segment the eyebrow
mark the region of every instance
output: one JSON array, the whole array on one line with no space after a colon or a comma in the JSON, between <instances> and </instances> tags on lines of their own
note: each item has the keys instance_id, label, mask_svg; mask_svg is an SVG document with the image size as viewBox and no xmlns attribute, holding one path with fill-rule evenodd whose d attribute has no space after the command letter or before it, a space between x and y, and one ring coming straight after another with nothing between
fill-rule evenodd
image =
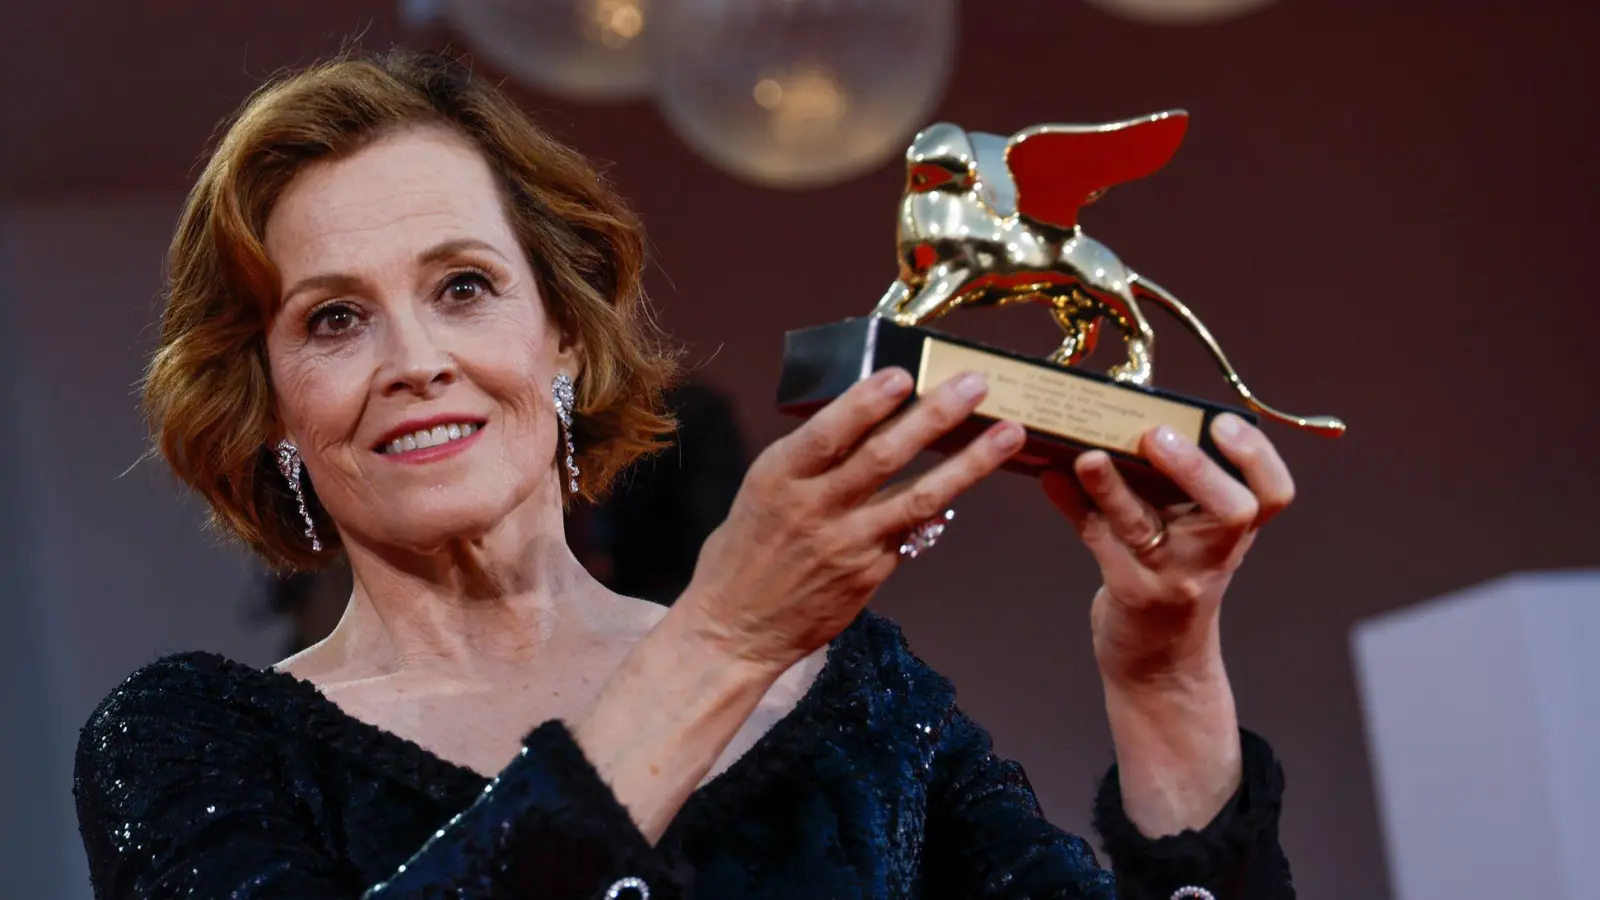
<instances>
[{"instance_id":1,"label":"eyebrow","mask_svg":"<svg viewBox=\"0 0 1600 900\"><path fill-rule=\"evenodd\" d=\"M332 292L351 292L359 289L363 282L360 277L339 273L325 273L309 276L300 280L283 293L280 305L285 305L297 294L316 289ZM418 254L418 262L427 265L434 265L471 250L487 252L504 259L503 255L492 245L474 238L460 238L443 241Z\"/></svg>"},{"instance_id":2,"label":"eyebrow","mask_svg":"<svg viewBox=\"0 0 1600 900\"><path fill-rule=\"evenodd\" d=\"M502 254L493 246L483 241L472 238L460 238L444 241L435 245L419 255L418 260L425 264L435 264L459 255L464 251L475 250L491 253L502 258Z\"/></svg>"}]
</instances>

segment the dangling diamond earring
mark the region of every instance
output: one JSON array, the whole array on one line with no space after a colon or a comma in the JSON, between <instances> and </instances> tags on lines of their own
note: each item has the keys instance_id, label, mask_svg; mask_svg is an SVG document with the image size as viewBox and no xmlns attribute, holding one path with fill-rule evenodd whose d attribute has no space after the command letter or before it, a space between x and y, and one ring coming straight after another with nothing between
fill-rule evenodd
<instances>
[{"instance_id":1,"label":"dangling diamond earring","mask_svg":"<svg viewBox=\"0 0 1600 900\"><path fill-rule=\"evenodd\" d=\"M580 490L577 479L579 471L575 463L575 450L572 436L573 416L575 405L574 385L570 377L563 372L555 376L552 387L555 409L560 422L566 450L566 468L569 479L568 487L571 493L575 494Z\"/></svg>"},{"instance_id":2,"label":"dangling diamond earring","mask_svg":"<svg viewBox=\"0 0 1600 900\"><path fill-rule=\"evenodd\" d=\"M302 462L298 448L288 440L282 440L276 446L276 458L278 467L296 497L299 512L306 523L305 536L311 539L313 552L321 552L322 548L314 528L313 520L309 513L301 480Z\"/></svg>"}]
</instances>

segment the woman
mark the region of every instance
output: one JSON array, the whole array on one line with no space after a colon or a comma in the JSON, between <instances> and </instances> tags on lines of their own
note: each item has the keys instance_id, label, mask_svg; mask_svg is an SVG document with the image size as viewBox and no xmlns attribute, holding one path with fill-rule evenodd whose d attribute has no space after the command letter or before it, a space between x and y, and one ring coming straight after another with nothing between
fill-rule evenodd
<instances>
[{"instance_id":1,"label":"woman","mask_svg":"<svg viewBox=\"0 0 1600 900\"><path fill-rule=\"evenodd\" d=\"M343 556L355 581L347 612L328 639L265 672L198 652L163 659L135 673L94 712L80 740L76 796L95 889L99 898L612 897L1292 897L1276 834L1281 778L1266 744L1237 725L1216 626L1222 593L1259 525L1290 502L1291 479L1264 436L1236 419L1219 420L1214 437L1245 476L1241 484L1176 435L1152 432L1146 447L1197 503L1156 515L1096 452L1044 486L1098 560L1105 579L1092 604L1093 636L1117 758L1096 802L1096 819L1115 873L1101 869L1087 843L1045 822L1021 769L991 752L988 733L959 710L951 686L911 653L892 624L863 610L876 588L934 533L921 528L1019 447L1021 427L1001 422L924 474L886 486L919 451L967 416L985 393L982 378L958 377L912 405L908 374L892 369L866 379L753 461L727 519L705 544L691 584L670 608L609 593L584 572L562 538L563 504L597 495L616 471L661 443L671 424L658 410L674 361L655 341L640 302L641 232L582 159L536 130L511 103L445 59L402 55L324 65L283 79L251 98L223 138L189 199L172 247L165 326L146 381L146 403L159 446L179 476L207 499L219 523L274 562L309 569Z\"/></svg>"}]
</instances>

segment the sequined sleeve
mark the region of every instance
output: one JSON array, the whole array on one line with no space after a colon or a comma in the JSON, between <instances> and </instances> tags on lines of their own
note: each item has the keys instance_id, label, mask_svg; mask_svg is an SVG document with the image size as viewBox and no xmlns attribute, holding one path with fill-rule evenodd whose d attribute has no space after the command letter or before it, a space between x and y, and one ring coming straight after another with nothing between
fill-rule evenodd
<instances>
[{"instance_id":1,"label":"sequined sleeve","mask_svg":"<svg viewBox=\"0 0 1600 900\"><path fill-rule=\"evenodd\" d=\"M1241 786L1229 803L1204 829L1152 840L1144 836L1123 811L1116 767L1112 766L1097 792L1093 820L1118 873L1119 895L1124 900L1183 897L1178 888L1192 885L1205 890L1217 900L1293 900L1295 893L1289 862L1280 843L1278 830L1284 786L1284 774L1267 741L1252 732L1240 729L1243 771Z\"/></svg>"},{"instance_id":2,"label":"sequined sleeve","mask_svg":"<svg viewBox=\"0 0 1600 900\"><path fill-rule=\"evenodd\" d=\"M1276 834L1282 786L1282 773L1265 741L1242 731L1245 771L1240 791L1206 829L1153 840L1144 837L1122 811L1115 766L1101 784L1093 811L1111 866L1103 869L1087 842L1048 823L1021 766L994 753L989 733L958 710L943 732L936 757L937 771L929 801L929 857L940 870L940 881L961 886L950 895L991 900L1050 897L1065 900L1171 900L1176 897L1213 897L1217 900L1292 900L1295 890Z\"/></svg>"},{"instance_id":3,"label":"sequined sleeve","mask_svg":"<svg viewBox=\"0 0 1600 900\"><path fill-rule=\"evenodd\" d=\"M475 801L419 848L392 877L380 885L360 884L330 846L317 813L286 787L282 734L264 726L249 703L195 679L162 678L146 671L125 683L98 708L80 735L75 785L79 824L97 900L163 900L181 898L340 900L435 897L601 899L613 886L641 878L653 900L681 896L681 874L655 853L560 723L545 723L527 736L523 751ZM622 899L643 894L613 890Z\"/></svg>"}]
</instances>

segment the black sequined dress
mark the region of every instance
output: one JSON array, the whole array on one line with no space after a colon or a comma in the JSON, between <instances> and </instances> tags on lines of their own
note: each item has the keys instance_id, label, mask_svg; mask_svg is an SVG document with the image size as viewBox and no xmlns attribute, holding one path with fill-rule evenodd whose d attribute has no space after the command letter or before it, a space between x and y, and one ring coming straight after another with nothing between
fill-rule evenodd
<instances>
[{"instance_id":1,"label":"black sequined dress","mask_svg":"<svg viewBox=\"0 0 1600 900\"><path fill-rule=\"evenodd\" d=\"M442 898L557 900L641 896L712 900L947 898L1071 898L1167 900L1186 887L1206 888L1219 900L1285 900L1295 895L1277 834L1282 772L1263 740L1243 731L1245 782L1228 807L1203 831L1149 841L1123 816L1114 766L1100 786L1093 816L1111 866L1102 869L1088 843L1047 823L1020 767L992 753L988 732L961 713L950 684L913 655L892 622L866 612L832 644L824 667L797 707L733 765L694 793L657 846L646 842L559 721L530 730L522 753L492 781L342 712L306 681L203 653L170 656L139 670L107 697L81 732L75 786L79 823L99 900Z\"/></svg>"}]
</instances>

